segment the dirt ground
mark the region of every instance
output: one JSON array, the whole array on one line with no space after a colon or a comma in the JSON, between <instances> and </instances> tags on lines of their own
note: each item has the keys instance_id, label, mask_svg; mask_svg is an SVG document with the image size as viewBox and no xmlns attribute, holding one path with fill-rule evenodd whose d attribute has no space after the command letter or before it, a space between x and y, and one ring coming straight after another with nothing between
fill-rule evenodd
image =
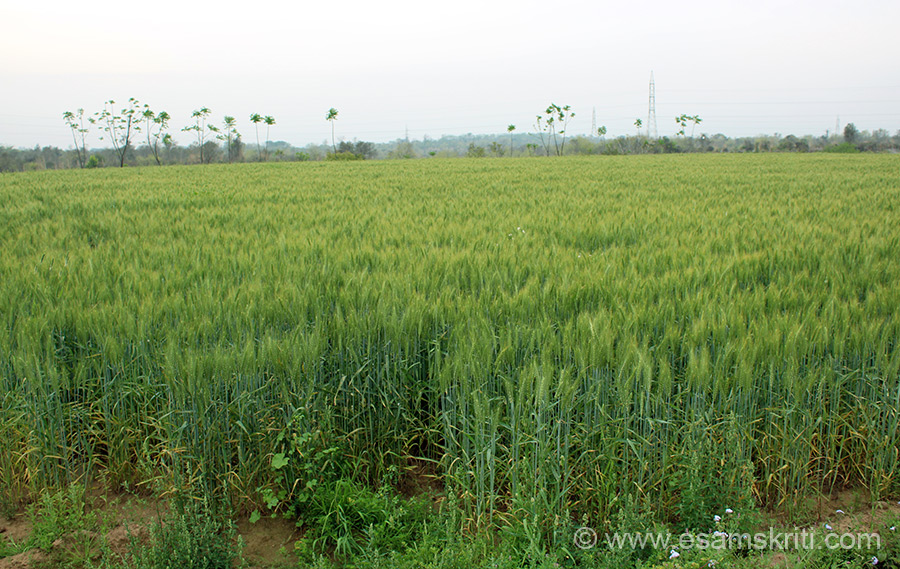
<instances>
[{"instance_id":1,"label":"dirt ground","mask_svg":"<svg viewBox=\"0 0 900 569\"><path fill-rule=\"evenodd\" d=\"M87 543L99 544L103 536L111 550L118 555L124 555L128 550L131 539L143 540L154 520L166 513L166 504L159 500L134 496L122 495L111 498L107 497L94 498L90 511L99 513L111 528L104 536L92 535L68 536L55 541L49 554L36 549L0 559L0 569L47 569L55 565L53 553L69 550ZM251 569L271 569L297 566L292 554L295 542L301 537L293 522L285 519L265 517L253 524L246 517L236 520L237 530L244 544L243 555ZM11 519L0 517L0 538L18 544L27 540L32 532L31 522L23 510Z\"/></svg>"},{"instance_id":2,"label":"dirt ground","mask_svg":"<svg viewBox=\"0 0 900 569\"><path fill-rule=\"evenodd\" d=\"M103 536L112 550L119 555L127 553L131 537L146 538L147 529L154 520L166 512L166 503L156 499L123 494L118 496L94 496L91 501L92 511L99 513L111 528L104 536L95 535L67 536L54 542L49 553L33 550L0 559L0 569L46 569L53 566L54 553L81 547L86 543L99 544ZM864 492L850 492L839 493L828 499L809 500L793 522L787 522L783 515L772 515L764 523L777 527L824 528L826 523L835 532L873 532L886 531L887 524L900 520L900 503L893 501L879 501L872 507ZM236 520L237 530L244 543L243 556L251 569L279 569L297 566L293 554L294 544L301 536L293 522L285 519L264 517L251 525L247 516ZM11 519L0 517L0 538L17 544L26 541L32 532L31 524L24 512L20 512ZM775 568L792 567L796 561L791 554L773 552L768 558L768 566Z\"/></svg>"}]
</instances>

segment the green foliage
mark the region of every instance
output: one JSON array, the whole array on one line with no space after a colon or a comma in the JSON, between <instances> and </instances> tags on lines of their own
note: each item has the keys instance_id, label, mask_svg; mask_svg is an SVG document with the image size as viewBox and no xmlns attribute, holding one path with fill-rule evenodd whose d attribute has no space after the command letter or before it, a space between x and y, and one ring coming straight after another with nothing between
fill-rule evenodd
<instances>
[{"instance_id":1,"label":"green foliage","mask_svg":"<svg viewBox=\"0 0 900 569\"><path fill-rule=\"evenodd\" d=\"M275 125L276 122L273 116L267 115L262 120L266 126L266 138L264 152L263 160L266 161L268 160L268 151L269 139L270 127Z\"/></svg>"},{"instance_id":2,"label":"green foliage","mask_svg":"<svg viewBox=\"0 0 900 569\"><path fill-rule=\"evenodd\" d=\"M469 158L481 158L486 156L485 148L480 146L475 145L474 143L470 143L467 152L466 156Z\"/></svg>"},{"instance_id":3,"label":"green foliage","mask_svg":"<svg viewBox=\"0 0 900 569\"><path fill-rule=\"evenodd\" d=\"M423 525L431 512L430 504L426 500L416 499L404 500L398 496L391 483L396 472L396 467L388 468L377 492L354 480L355 465L343 444L327 429L321 429L322 417L312 422L305 412L298 412L278 438L279 448L283 450L272 455L270 467L275 476L274 485L260 490L269 510L280 511L297 520L297 525L304 530L304 539L295 546L302 559L311 560L318 554L333 552L346 558L363 552L402 551L412 546L420 538Z\"/></svg>"},{"instance_id":4,"label":"green foliage","mask_svg":"<svg viewBox=\"0 0 900 569\"><path fill-rule=\"evenodd\" d=\"M162 164L159 148L160 141L167 147L171 142L171 136L165 132L168 128L168 123L171 117L166 111L162 111L157 114L146 103L143 107L142 117L144 121L144 126L147 136L147 144L151 151L158 166Z\"/></svg>"},{"instance_id":5,"label":"green foliage","mask_svg":"<svg viewBox=\"0 0 900 569\"><path fill-rule=\"evenodd\" d=\"M825 148L824 152L830 153L847 154L854 154L859 153L858 148L853 144L849 142L845 141Z\"/></svg>"},{"instance_id":6,"label":"green foliage","mask_svg":"<svg viewBox=\"0 0 900 569\"><path fill-rule=\"evenodd\" d=\"M127 105L119 111L115 111L115 101L111 100L105 102L102 110L96 113L89 120L90 124L95 124L103 134L100 139L111 143L119 161L120 167L124 167L127 153L132 146L135 135L139 133L141 128L140 124L142 116L141 107L139 101L132 97L128 101Z\"/></svg>"},{"instance_id":7,"label":"green foliage","mask_svg":"<svg viewBox=\"0 0 900 569\"><path fill-rule=\"evenodd\" d=\"M623 150L620 145L616 142L607 142L602 144L602 154L609 156L619 155L623 153Z\"/></svg>"},{"instance_id":8,"label":"green foliage","mask_svg":"<svg viewBox=\"0 0 900 569\"><path fill-rule=\"evenodd\" d=\"M360 156L360 159L371 159L376 157L377 153L374 144L370 142L358 141L351 142L347 141L342 141L337 145L338 154L343 153L351 153Z\"/></svg>"},{"instance_id":9,"label":"green foliage","mask_svg":"<svg viewBox=\"0 0 900 569\"><path fill-rule=\"evenodd\" d=\"M657 147L662 153L667 154L676 153L678 152L678 148L672 140L664 136L657 141Z\"/></svg>"},{"instance_id":10,"label":"green foliage","mask_svg":"<svg viewBox=\"0 0 900 569\"><path fill-rule=\"evenodd\" d=\"M254 113L249 116L250 120L254 125L257 141L257 160L262 160L263 156L259 139L259 123L263 122L263 116L258 113Z\"/></svg>"},{"instance_id":11,"label":"green foliage","mask_svg":"<svg viewBox=\"0 0 900 569\"><path fill-rule=\"evenodd\" d=\"M189 500L174 509L165 519L155 521L150 525L148 543L143 543L135 537L131 536L129 551L122 563L123 569L231 569L242 557L242 544L231 521L222 521L214 512L206 500Z\"/></svg>"},{"instance_id":12,"label":"green foliage","mask_svg":"<svg viewBox=\"0 0 900 569\"><path fill-rule=\"evenodd\" d=\"M21 497L78 480L88 471L120 486L137 484L168 492L192 488L270 513L264 502L328 531L309 537L346 550L366 550L368 525L380 528L397 506L377 491L394 466L403 480L409 463L428 464L435 484L445 488L454 532L472 534L508 527L509 539L534 557L571 544L570 523L585 516L598 526L613 518L627 495L642 499L654 519L696 526L721 509L752 496L758 505L788 508L807 495L860 485L876 496L897 495L900 465L891 450L898 447L900 244L896 237L896 159L885 155L808 155L565 157L557 160L433 160L399 163L227 165L112 171L48 171L0 177L0 274L0 479Z\"/></svg>"},{"instance_id":13,"label":"green foliage","mask_svg":"<svg viewBox=\"0 0 900 569\"><path fill-rule=\"evenodd\" d=\"M341 556L357 555L365 550L378 552L405 551L419 542L423 526L430 513L428 501L420 499L403 500L395 494L392 488L385 486L375 492L349 479L340 479L304 488L298 493L296 507L299 518L298 525L306 530L304 538L297 546L298 553L308 557L309 553L321 553L332 551Z\"/></svg>"},{"instance_id":14,"label":"green foliage","mask_svg":"<svg viewBox=\"0 0 900 569\"><path fill-rule=\"evenodd\" d=\"M37 501L28 506L27 514L32 526L32 532L26 544L26 548L38 548L45 551L49 551L56 540L66 535L86 528L96 520L87 513L83 497L83 487L72 485L65 489L54 493L44 492Z\"/></svg>"},{"instance_id":15,"label":"green foliage","mask_svg":"<svg viewBox=\"0 0 900 569\"><path fill-rule=\"evenodd\" d=\"M566 136L566 129L569 121L576 116L569 105L560 106L552 102L544 111L543 115L537 115L535 122L535 129L539 136L547 156L551 156L551 149L558 156L562 156L565 150Z\"/></svg>"},{"instance_id":16,"label":"green foliage","mask_svg":"<svg viewBox=\"0 0 900 569\"><path fill-rule=\"evenodd\" d=\"M387 158L390 159L414 159L418 157L417 153L413 145L408 141L402 141L397 144L396 148L388 153Z\"/></svg>"},{"instance_id":17,"label":"green foliage","mask_svg":"<svg viewBox=\"0 0 900 569\"><path fill-rule=\"evenodd\" d=\"M334 124L338 117L338 110L332 107L329 110L326 115L326 119L331 123L332 129L332 152L337 155L337 149L335 145L334 136Z\"/></svg>"},{"instance_id":18,"label":"green foliage","mask_svg":"<svg viewBox=\"0 0 900 569\"><path fill-rule=\"evenodd\" d=\"M557 569L559 565L554 565L556 558L542 557L540 564L534 565L526 561L521 553L501 542L497 542L488 535L478 535L471 539L459 539L448 533L440 524L428 525L423 530L423 535L410 547L404 550L381 551L366 549L352 559L352 566L358 569L471 569L479 567L489 567L493 569L522 569L530 566ZM332 564L322 557L317 557L318 563L315 567L337 567L341 564ZM301 558L300 568L313 566Z\"/></svg>"},{"instance_id":19,"label":"green foliage","mask_svg":"<svg viewBox=\"0 0 900 569\"><path fill-rule=\"evenodd\" d=\"M728 527L732 533L752 530L757 520L749 514L755 507L752 491L755 485L752 463L745 444L748 434L733 417L718 423L711 423L707 417L685 426L683 436L686 441L683 454L672 458L676 465L673 476L667 481L669 493L675 501L673 514L678 532L711 532L721 528L716 527L715 516L724 516L724 509L739 511L744 525ZM727 516L730 524L739 516L732 514Z\"/></svg>"},{"instance_id":20,"label":"green foliage","mask_svg":"<svg viewBox=\"0 0 900 569\"><path fill-rule=\"evenodd\" d=\"M237 129L236 119L231 116L225 116L223 122L223 127L219 134L215 138L224 142L227 160L231 162L237 161L241 158L243 145L241 141L241 136Z\"/></svg>"},{"instance_id":21,"label":"green foliage","mask_svg":"<svg viewBox=\"0 0 900 569\"><path fill-rule=\"evenodd\" d=\"M77 112L67 111L63 113L63 117L66 124L72 132L78 163L81 168L85 168L87 155L86 148L85 137L89 130L84 123L84 109L79 108Z\"/></svg>"},{"instance_id":22,"label":"green foliage","mask_svg":"<svg viewBox=\"0 0 900 569\"><path fill-rule=\"evenodd\" d=\"M804 139L800 139L793 135L788 135L779 143L778 148L780 151L799 152L809 152L809 143Z\"/></svg>"},{"instance_id":23,"label":"green foliage","mask_svg":"<svg viewBox=\"0 0 900 569\"><path fill-rule=\"evenodd\" d=\"M194 124L183 128L182 132L194 132L197 142L197 146L199 150L199 160L201 164L209 164L212 160L212 151L217 148L213 142L211 147L206 138L211 135L216 136L221 132L216 126L207 122L211 114L211 110L207 107L203 107L192 112L192 117L194 120Z\"/></svg>"},{"instance_id":24,"label":"green foliage","mask_svg":"<svg viewBox=\"0 0 900 569\"><path fill-rule=\"evenodd\" d=\"M682 114L675 118L676 123L681 127L677 134L683 137L685 136L685 131L688 121L693 123L691 134L691 138L693 138L694 130L696 127L702 120L699 115L692 115Z\"/></svg>"},{"instance_id":25,"label":"green foliage","mask_svg":"<svg viewBox=\"0 0 900 569\"><path fill-rule=\"evenodd\" d=\"M339 152L337 153L330 153L326 154L326 161L349 161L364 160L364 156L350 152Z\"/></svg>"},{"instance_id":26,"label":"green foliage","mask_svg":"<svg viewBox=\"0 0 900 569\"><path fill-rule=\"evenodd\" d=\"M6 538L6 536L0 536L0 559L2 559L23 552L23 547L11 540Z\"/></svg>"},{"instance_id":27,"label":"green foliage","mask_svg":"<svg viewBox=\"0 0 900 569\"><path fill-rule=\"evenodd\" d=\"M62 490L42 493L37 500L27 507L26 514L31 525L31 533L26 541L18 544L8 542L0 536L0 558L32 549L42 550L47 566L81 568L90 563L97 554L102 544L102 535L108 528L106 519L97 512L90 512L85 503L83 486L71 485Z\"/></svg>"}]
</instances>

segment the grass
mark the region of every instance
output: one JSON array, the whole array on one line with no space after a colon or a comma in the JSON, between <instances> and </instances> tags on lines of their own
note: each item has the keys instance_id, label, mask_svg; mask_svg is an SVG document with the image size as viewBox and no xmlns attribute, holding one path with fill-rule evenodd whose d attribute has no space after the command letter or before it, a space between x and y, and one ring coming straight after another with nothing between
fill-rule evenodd
<instances>
[{"instance_id":1,"label":"grass","mask_svg":"<svg viewBox=\"0 0 900 569\"><path fill-rule=\"evenodd\" d=\"M627 497L675 527L698 525L710 508L738 502L793 511L804 497L860 485L875 499L899 495L898 478L900 235L897 231L897 160L895 156L769 155L765 156L674 156L245 165L32 173L0 176L0 477L3 503L15 503L44 489L95 479L165 495L196 492L246 511L263 507L263 490L276 484L271 458L285 451L284 437L321 430L342 440L342 477L350 484L377 486L387 473L419 458L435 465L457 514L456 532L500 530L534 556L569 544L577 521L610 528ZM287 469L285 504L302 473Z\"/></svg>"}]
</instances>

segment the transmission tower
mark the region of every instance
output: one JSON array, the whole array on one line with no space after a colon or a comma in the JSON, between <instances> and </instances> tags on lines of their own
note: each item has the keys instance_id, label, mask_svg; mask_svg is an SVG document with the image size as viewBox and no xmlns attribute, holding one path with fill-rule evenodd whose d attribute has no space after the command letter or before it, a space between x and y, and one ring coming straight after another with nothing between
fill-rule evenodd
<instances>
[{"instance_id":1,"label":"transmission tower","mask_svg":"<svg viewBox=\"0 0 900 569\"><path fill-rule=\"evenodd\" d=\"M592 120L591 131L590 136L592 137L596 135L597 134L596 117L596 108L594 107L592 111Z\"/></svg>"},{"instance_id":2,"label":"transmission tower","mask_svg":"<svg viewBox=\"0 0 900 569\"><path fill-rule=\"evenodd\" d=\"M653 73L651 70L651 74L649 86L649 106L647 126L647 134L649 139L654 140L658 138L655 103L655 85Z\"/></svg>"}]
</instances>

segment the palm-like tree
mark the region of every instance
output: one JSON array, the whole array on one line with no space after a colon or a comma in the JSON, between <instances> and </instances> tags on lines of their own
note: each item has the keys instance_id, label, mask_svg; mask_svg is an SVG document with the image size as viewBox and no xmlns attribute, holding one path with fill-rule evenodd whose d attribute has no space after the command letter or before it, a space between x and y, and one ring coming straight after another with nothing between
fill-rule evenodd
<instances>
[{"instance_id":1,"label":"palm-like tree","mask_svg":"<svg viewBox=\"0 0 900 569\"><path fill-rule=\"evenodd\" d=\"M267 162L268 154L269 132L269 128L274 125L275 125L275 121L274 117L270 116L265 116L263 120L266 125L267 125L266 132L265 158Z\"/></svg>"},{"instance_id":2,"label":"palm-like tree","mask_svg":"<svg viewBox=\"0 0 900 569\"><path fill-rule=\"evenodd\" d=\"M258 160L262 157L259 139L258 127L259 123L263 121L263 117L257 113L253 113L255 114L251 114L250 119L254 124L256 129L257 147L258 152L257 157Z\"/></svg>"},{"instance_id":3,"label":"palm-like tree","mask_svg":"<svg viewBox=\"0 0 900 569\"><path fill-rule=\"evenodd\" d=\"M639 152L641 151L641 131L643 122L641 118L637 118L633 123L635 127L637 132L636 137L636 146Z\"/></svg>"},{"instance_id":4,"label":"palm-like tree","mask_svg":"<svg viewBox=\"0 0 900 569\"><path fill-rule=\"evenodd\" d=\"M338 111L334 108L330 108L326 116L326 120L330 121L332 126L332 133L333 153L336 154L336 150L334 130L334 122L338 116Z\"/></svg>"},{"instance_id":5,"label":"palm-like tree","mask_svg":"<svg viewBox=\"0 0 900 569\"><path fill-rule=\"evenodd\" d=\"M510 157L514 156L513 155L513 133L516 129L516 126L513 124L509 124L507 128L508 133L509 131L510 137Z\"/></svg>"},{"instance_id":6,"label":"palm-like tree","mask_svg":"<svg viewBox=\"0 0 900 569\"><path fill-rule=\"evenodd\" d=\"M234 143L236 138L240 136L236 129L236 119L231 116L225 116L223 124L224 125L227 156L229 162L233 162L235 155Z\"/></svg>"}]
</instances>

